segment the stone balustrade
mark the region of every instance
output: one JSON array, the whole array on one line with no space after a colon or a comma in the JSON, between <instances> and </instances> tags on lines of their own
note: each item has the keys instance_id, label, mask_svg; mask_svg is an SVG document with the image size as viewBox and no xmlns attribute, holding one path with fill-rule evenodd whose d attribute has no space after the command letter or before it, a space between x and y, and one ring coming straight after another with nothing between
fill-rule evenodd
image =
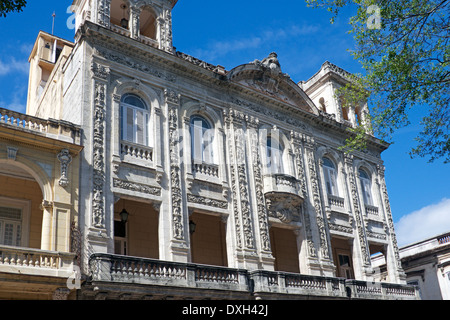
<instances>
[{"instance_id":1,"label":"stone balustrade","mask_svg":"<svg viewBox=\"0 0 450 320\"><path fill-rule=\"evenodd\" d=\"M333 207L337 208L344 209L345 203L345 199L334 195L328 194L328 201L330 206Z\"/></svg>"},{"instance_id":2,"label":"stone balustrade","mask_svg":"<svg viewBox=\"0 0 450 320\"><path fill-rule=\"evenodd\" d=\"M341 299L383 299L414 300L419 299L418 290L413 286L383 283L376 283L340 278L316 276L293 273L258 270L253 271L215 266L201 265L189 263L181 263L142 258L97 253L91 256L89 263L92 282L128 283L138 285L171 286L189 289L200 289L239 292L250 296L271 297L280 296L328 298Z\"/></svg>"},{"instance_id":3,"label":"stone balustrade","mask_svg":"<svg viewBox=\"0 0 450 320\"><path fill-rule=\"evenodd\" d=\"M216 178L219 178L219 166L214 164L200 163L193 163L192 166L192 170L194 175L198 175L199 174L205 176Z\"/></svg>"},{"instance_id":4,"label":"stone balustrade","mask_svg":"<svg viewBox=\"0 0 450 320\"><path fill-rule=\"evenodd\" d=\"M58 252L46 251L35 249L13 247L1 245L0 248L0 272L42 276L50 276L68 278L74 273L74 264L75 254Z\"/></svg>"},{"instance_id":5,"label":"stone balustrade","mask_svg":"<svg viewBox=\"0 0 450 320\"><path fill-rule=\"evenodd\" d=\"M81 133L81 129L77 126L65 121L50 119L43 119L6 109L0 107L0 125L4 125L8 127L20 130L29 131L35 134L40 134L49 137L67 141L68 142L76 144L80 144Z\"/></svg>"},{"instance_id":6,"label":"stone balustrade","mask_svg":"<svg viewBox=\"0 0 450 320\"><path fill-rule=\"evenodd\" d=\"M357 299L363 299L396 300L413 300L420 299L418 290L414 286L395 284L379 282L370 282L355 280L347 280L346 285L351 293L352 298Z\"/></svg>"},{"instance_id":7,"label":"stone balustrade","mask_svg":"<svg viewBox=\"0 0 450 320\"><path fill-rule=\"evenodd\" d=\"M276 192L292 194L303 198L300 190L299 181L294 177L289 175L283 174L270 174L264 176L264 194Z\"/></svg>"},{"instance_id":8,"label":"stone balustrade","mask_svg":"<svg viewBox=\"0 0 450 320\"><path fill-rule=\"evenodd\" d=\"M95 254L91 256L89 265L93 281L107 281L166 286L166 285L189 288L199 288L223 290L224 289L236 291L247 291L248 286L245 271L234 269L212 266L179 263L149 259L103 254Z\"/></svg>"},{"instance_id":9,"label":"stone balustrade","mask_svg":"<svg viewBox=\"0 0 450 320\"><path fill-rule=\"evenodd\" d=\"M152 162L153 160L153 148L147 147L142 145L134 144L130 142L125 141L121 141L121 153L124 160L133 161L135 160L147 162Z\"/></svg>"},{"instance_id":10,"label":"stone balustrade","mask_svg":"<svg viewBox=\"0 0 450 320\"><path fill-rule=\"evenodd\" d=\"M251 271L250 276L254 282L254 292L262 295L272 293L319 297L340 298L344 299L347 298L345 283L345 279L341 278L336 278L315 276L292 273L266 271L262 270L258 270L256 271Z\"/></svg>"},{"instance_id":11,"label":"stone balustrade","mask_svg":"<svg viewBox=\"0 0 450 320\"><path fill-rule=\"evenodd\" d=\"M367 215L376 216L380 215L379 214L379 212L378 207L370 205L365 204L367 205L365 205L365 210Z\"/></svg>"}]
</instances>

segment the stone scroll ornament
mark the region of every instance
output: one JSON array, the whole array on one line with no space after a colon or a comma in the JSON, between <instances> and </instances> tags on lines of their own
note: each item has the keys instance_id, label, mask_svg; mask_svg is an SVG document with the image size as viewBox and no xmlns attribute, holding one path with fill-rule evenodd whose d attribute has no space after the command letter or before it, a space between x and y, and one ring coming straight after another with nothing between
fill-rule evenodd
<instances>
[{"instance_id":1,"label":"stone scroll ornament","mask_svg":"<svg viewBox=\"0 0 450 320\"><path fill-rule=\"evenodd\" d=\"M171 191L173 234L174 239L184 241L185 239L185 235L183 219L182 202L182 196L179 154L179 143L180 139L178 129L178 110L180 102L180 97L174 90L166 89L165 94L166 102L169 107L169 137L170 159L170 169Z\"/></svg>"},{"instance_id":2,"label":"stone scroll ornament","mask_svg":"<svg viewBox=\"0 0 450 320\"><path fill-rule=\"evenodd\" d=\"M61 164L61 177L59 181L59 185L64 188L68 186L69 184L68 173L68 169L69 165L72 161L72 157L68 149L64 149L59 153L57 157L59 161Z\"/></svg>"}]
</instances>

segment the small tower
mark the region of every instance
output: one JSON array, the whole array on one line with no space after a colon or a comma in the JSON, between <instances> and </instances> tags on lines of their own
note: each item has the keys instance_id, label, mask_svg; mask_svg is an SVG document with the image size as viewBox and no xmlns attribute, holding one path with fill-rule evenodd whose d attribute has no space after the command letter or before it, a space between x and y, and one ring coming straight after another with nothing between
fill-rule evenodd
<instances>
[{"instance_id":1,"label":"small tower","mask_svg":"<svg viewBox=\"0 0 450 320\"><path fill-rule=\"evenodd\" d=\"M178 0L98 0L94 1L82 0L74 0L72 9L76 16L76 30L87 21L95 23L119 33L130 37L157 48L171 53L173 52L172 37L172 10Z\"/></svg>"}]
</instances>

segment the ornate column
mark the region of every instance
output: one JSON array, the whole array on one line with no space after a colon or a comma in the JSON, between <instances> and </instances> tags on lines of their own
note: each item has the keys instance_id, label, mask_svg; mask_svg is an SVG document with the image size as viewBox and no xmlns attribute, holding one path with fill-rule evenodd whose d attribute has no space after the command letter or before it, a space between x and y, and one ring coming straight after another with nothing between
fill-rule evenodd
<instances>
[{"instance_id":1,"label":"ornate column","mask_svg":"<svg viewBox=\"0 0 450 320\"><path fill-rule=\"evenodd\" d=\"M140 35L139 29L140 27L140 10L134 6L131 6L130 11L130 30L131 38L135 39L139 39Z\"/></svg>"},{"instance_id":2,"label":"ornate column","mask_svg":"<svg viewBox=\"0 0 450 320\"><path fill-rule=\"evenodd\" d=\"M308 208L308 192L306 180L305 164L303 147L302 143L303 135L295 132L291 132L291 140L293 148L296 175L298 180L300 183L300 189L304 200L302 212L302 223L303 235L301 230L297 230L298 240L301 235L305 240L298 244L301 245L300 256L300 271L305 272L312 273L312 269L320 268L316 246L314 242L310 211Z\"/></svg>"},{"instance_id":3,"label":"ornate column","mask_svg":"<svg viewBox=\"0 0 450 320\"><path fill-rule=\"evenodd\" d=\"M163 9L162 14L162 16L158 18L159 34L159 47L160 49L170 53L173 53L173 47L172 24L172 14L170 9Z\"/></svg>"},{"instance_id":4,"label":"ornate column","mask_svg":"<svg viewBox=\"0 0 450 320\"><path fill-rule=\"evenodd\" d=\"M272 252L269 233L269 220L265 202L263 178L261 171L262 166L260 154L258 129L259 125L259 120L253 117L247 116L246 119L250 150L249 156L251 160L249 163L251 167L249 170L249 174L253 176L252 182L255 195L254 201L256 210L254 217L257 222L255 225L255 235L259 235L259 238L255 239L257 244L261 263L263 269L274 270L274 257L272 256Z\"/></svg>"},{"instance_id":5,"label":"ornate column","mask_svg":"<svg viewBox=\"0 0 450 320\"><path fill-rule=\"evenodd\" d=\"M319 184L320 182L316 164L315 153L315 142L313 138L305 136L304 139L304 144L306 153L311 190L311 197L310 202L313 206L315 212L316 224L318 229L319 245L318 257L320 258L322 270L328 273L328 275L333 276L335 267L332 261L329 244L328 229L326 224L325 215L323 208Z\"/></svg>"},{"instance_id":6,"label":"ornate column","mask_svg":"<svg viewBox=\"0 0 450 320\"><path fill-rule=\"evenodd\" d=\"M170 89L165 89L165 98L168 109L169 143L170 178L169 176L170 192L171 197L170 200L171 222L170 257L173 261L186 262L188 261L189 248L187 236L188 232L186 228L188 224L187 222L188 216L183 199L181 174L180 139L179 121L180 95Z\"/></svg>"},{"instance_id":7,"label":"ornate column","mask_svg":"<svg viewBox=\"0 0 450 320\"><path fill-rule=\"evenodd\" d=\"M102 26L109 28L110 26L110 14L111 0L101 0L97 1L97 23Z\"/></svg>"},{"instance_id":8,"label":"ornate column","mask_svg":"<svg viewBox=\"0 0 450 320\"><path fill-rule=\"evenodd\" d=\"M259 269L258 257L255 245L254 232L249 194L245 142L245 134L243 124L245 117L243 113L230 109L227 114L225 110L225 116L228 127L228 138L229 136L228 146L230 167L233 211L234 221L235 241L235 246L237 262L236 263L238 268Z\"/></svg>"},{"instance_id":9,"label":"ornate column","mask_svg":"<svg viewBox=\"0 0 450 320\"><path fill-rule=\"evenodd\" d=\"M355 224L354 233L355 241L353 247L354 248L353 253L354 271L357 279L365 280L370 275L371 271L370 252L365 232L365 228L363 216L363 212L361 211L360 198L358 193L357 182L353 162L353 155L344 154L344 160L346 172L347 172L348 184L350 188L351 198L351 205ZM359 275L360 270L364 270Z\"/></svg>"},{"instance_id":10,"label":"ornate column","mask_svg":"<svg viewBox=\"0 0 450 320\"><path fill-rule=\"evenodd\" d=\"M389 240L389 243L386 250L386 263L389 277L389 281L397 283L404 284L406 283L406 275L404 272L401 262L394 226L390 204L389 198L386 185L385 176L385 170L384 166L380 165L377 168L381 190L382 204L383 208L384 208L383 212L385 213L385 220L387 223L387 228L386 232Z\"/></svg>"}]
</instances>

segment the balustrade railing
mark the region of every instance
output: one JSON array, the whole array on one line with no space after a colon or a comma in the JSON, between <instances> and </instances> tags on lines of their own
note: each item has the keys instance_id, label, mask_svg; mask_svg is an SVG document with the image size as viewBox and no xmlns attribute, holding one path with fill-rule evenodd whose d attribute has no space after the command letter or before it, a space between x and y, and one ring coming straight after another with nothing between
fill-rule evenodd
<instances>
[{"instance_id":1,"label":"balustrade railing","mask_svg":"<svg viewBox=\"0 0 450 320\"><path fill-rule=\"evenodd\" d=\"M448 234L443 236L442 236L438 238L438 242L440 245L450 243L450 234Z\"/></svg>"},{"instance_id":2,"label":"balustrade railing","mask_svg":"<svg viewBox=\"0 0 450 320\"><path fill-rule=\"evenodd\" d=\"M355 280L346 280L346 286L350 289L352 298L357 299L369 299L392 300L412 300L419 299L419 294L417 289L413 286L387 283L379 282L370 282Z\"/></svg>"},{"instance_id":3,"label":"balustrade railing","mask_svg":"<svg viewBox=\"0 0 450 320\"><path fill-rule=\"evenodd\" d=\"M348 280L342 278L326 277L262 270L253 271L214 266L172 262L151 259L105 254L93 254L89 261L91 281L108 281L131 284L144 285L171 286L189 288L236 291L244 293L264 295L279 294L329 298L348 299L351 292L351 298L360 299L402 299L409 300L418 299L417 289L412 286L382 283L372 283L364 281Z\"/></svg>"},{"instance_id":4,"label":"balustrade railing","mask_svg":"<svg viewBox=\"0 0 450 320\"><path fill-rule=\"evenodd\" d=\"M135 160L146 161L150 162L153 161L153 148L147 147L142 145L134 144L130 142L125 141L121 141L121 153L125 160Z\"/></svg>"},{"instance_id":5,"label":"balustrade railing","mask_svg":"<svg viewBox=\"0 0 450 320\"><path fill-rule=\"evenodd\" d=\"M328 198L329 204L331 207L335 207L343 209L345 205L345 199L334 195L328 194Z\"/></svg>"},{"instance_id":6,"label":"balustrade railing","mask_svg":"<svg viewBox=\"0 0 450 320\"><path fill-rule=\"evenodd\" d=\"M13 128L25 130L29 130L33 132L48 135L64 136L71 139L75 143L80 143L80 135L81 129L74 125L65 121L49 119L44 119L32 116L7 109L0 108L0 125L6 125Z\"/></svg>"},{"instance_id":7,"label":"balustrade railing","mask_svg":"<svg viewBox=\"0 0 450 320\"><path fill-rule=\"evenodd\" d=\"M194 174L200 174L206 176L217 178L219 177L219 166L214 164L200 163L195 163L195 161L192 165L192 170Z\"/></svg>"},{"instance_id":8,"label":"balustrade railing","mask_svg":"<svg viewBox=\"0 0 450 320\"><path fill-rule=\"evenodd\" d=\"M370 205L365 204L367 205L365 205L365 210L367 215L376 216L380 215L379 214L379 212L378 207Z\"/></svg>"},{"instance_id":9,"label":"balustrade railing","mask_svg":"<svg viewBox=\"0 0 450 320\"><path fill-rule=\"evenodd\" d=\"M66 253L46 251L35 249L24 248L5 246L0 246L0 272L10 272L14 273L38 275L55 276L70 276L73 272L73 266L75 254L71 253Z\"/></svg>"}]
</instances>

